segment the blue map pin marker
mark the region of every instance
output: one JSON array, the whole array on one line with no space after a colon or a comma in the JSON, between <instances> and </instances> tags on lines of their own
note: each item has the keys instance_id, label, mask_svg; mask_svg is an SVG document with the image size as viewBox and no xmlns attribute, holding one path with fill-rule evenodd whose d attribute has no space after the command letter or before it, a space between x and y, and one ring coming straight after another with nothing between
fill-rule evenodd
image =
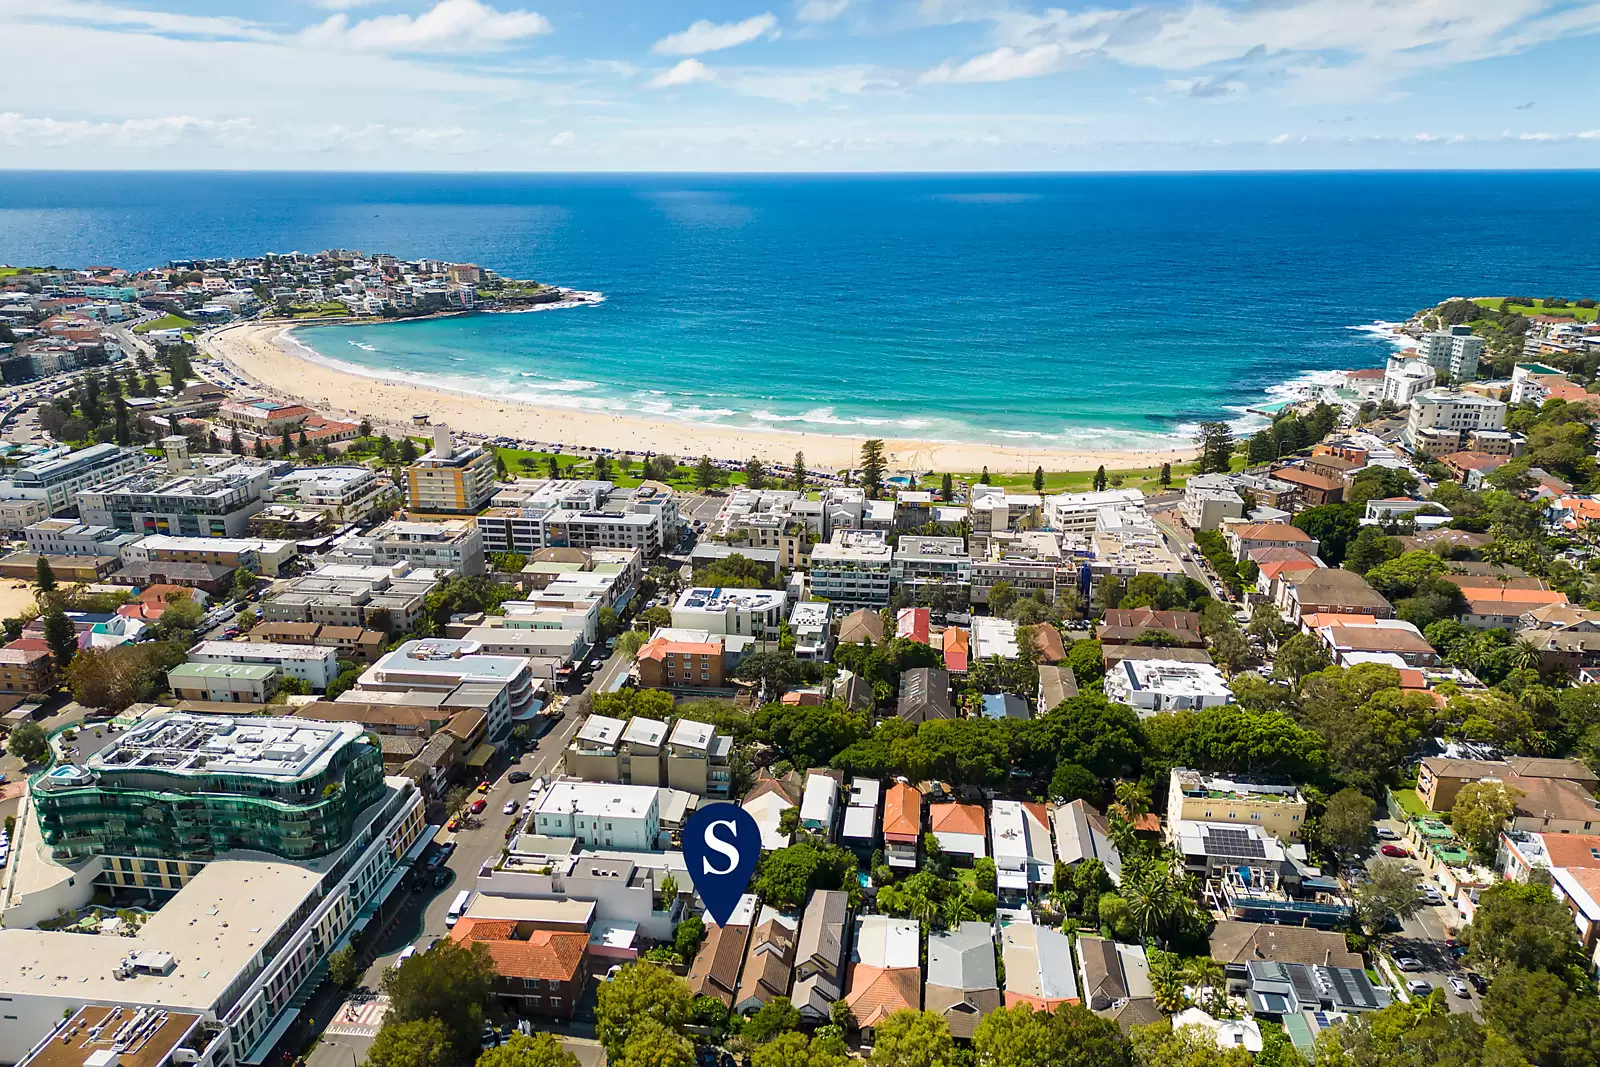
<instances>
[{"instance_id":1,"label":"blue map pin marker","mask_svg":"<svg viewBox=\"0 0 1600 1067\"><path fill-rule=\"evenodd\" d=\"M736 804L714 804L695 811L682 830L683 850L694 887L704 901L710 914L719 927L726 925L747 888L760 858L761 844L760 829L752 816Z\"/></svg>"}]
</instances>

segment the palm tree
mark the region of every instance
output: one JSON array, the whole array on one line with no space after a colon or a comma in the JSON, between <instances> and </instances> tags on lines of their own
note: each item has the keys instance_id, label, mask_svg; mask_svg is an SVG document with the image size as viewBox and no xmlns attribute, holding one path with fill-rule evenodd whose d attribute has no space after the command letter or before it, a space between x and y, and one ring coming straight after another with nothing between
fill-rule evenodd
<instances>
[{"instance_id":1,"label":"palm tree","mask_svg":"<svg viewBox=\"0 0 1600 1067\"><path fill-rule=\"evenodd\" d=\"M1185 972L1180 966L1176 956L1171 953L1160 951L1148 952L1149 974L1153 997L1158 1009L1167 1014L1175 1014L1188 1006L1188 998L1185 988Z\"/></svg>"},{"instance_id":2,"label":"palm tree","mask_svg":"<svg viewBox=\"0 0 1600 1067\"><path fill-rule=\"evenodd\" d=\"M1510 649L1510 662L1515 669L1537 669L1541 661L1540 651L1534 643L1526 639L1522 639L1515 642Z\"/></svg>"},{"instance_id":3,"label":"palm tree","mask_svg":"<svg viewBox=\"0 0 1600 1067\"><path fill-rule=\"evenodd\" d=\"M940 916L943 926L947 929L956 929L964 921L976 919L978 914L972 904L970 888L949 897L943 903Z\"/></svg>"},{"instance_id":4,"label":"palm tree","mask_svg":"<svg viewBox=\"0 0 1600 1067\"><path fill-rule=\"evenodd\" d=\"M1171 910L1170 889L1167 880L1159 870L1147 869L1134 878L1124 878L1120 893L1126 899L1131 917L1143 935L1149 936L1164 923Z\"/></svg>"},{"instance_id":5,"label":"palm tree","mask_svg":"<svg viewBox=\"0 0 1600 1067\"><path fill-rule=\"evenodd\" d=\"M1194 957L1186 962L1184 969L1185 980L1198 992L1204 990L1203 1005L1210 1014L1219 1018L1228 1011L1225 970L1219 962L1209 957Z\"/></svg>"}]
</instances>

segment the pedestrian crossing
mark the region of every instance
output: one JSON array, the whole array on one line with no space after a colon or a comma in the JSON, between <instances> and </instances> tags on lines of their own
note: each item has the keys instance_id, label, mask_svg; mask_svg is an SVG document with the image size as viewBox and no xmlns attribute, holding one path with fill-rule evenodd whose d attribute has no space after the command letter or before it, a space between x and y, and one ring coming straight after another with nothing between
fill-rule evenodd
<instances>
[{"instance_id":1,"label":"pedestrian crossing","mask_svg":"<svg viewBox=\"0 0 1600 1067\"><path fill-rule=\"evenodd\" d=\"M359 999L347 999L326 1028L326 1033L345 1036L370 1037L376 1035L389 1008L389 999L386 995Z\"/></svg>"}]
</instances>

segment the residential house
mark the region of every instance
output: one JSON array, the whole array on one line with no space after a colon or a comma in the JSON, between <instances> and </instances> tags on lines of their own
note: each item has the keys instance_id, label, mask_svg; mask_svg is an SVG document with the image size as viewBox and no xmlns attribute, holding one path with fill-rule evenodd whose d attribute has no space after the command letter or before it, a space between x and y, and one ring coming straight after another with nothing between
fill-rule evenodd
<instances>
[{"instance_id":1,"label":"residential house","mask_svg":"<svg viewBox=\"0 0 1600 1067\"><path fill-rule=\"evenodd\" d=\"M846 961L845 944L850 921L849 894L843 890L820 890L813 892L802 917L794 959L794 987L791 1000L805 1020L819 1024L830 1023L832 1004L841 997L845 988Z\"/></svg>"},{"instance_id":2,"label":"residential house","mask_svg":"<svg viewBox=\"0 0 1600 1067\"><path fill-rule=\"evenodd\" d=\"M1241 777L1228 777L1180 767L1171 770L1167 811L1169 825L1185 821L1220 824L1241 824L1258 826L1271 836L1290 841L1299 841L1307 809L1306 802L1293 784L1259 781Z\"/></svg>"},{"instance_id":3,"label":"residential house","mask_svg":"<svg viewBox=\"0 0 1600 1067\"><path fill-rule=\"evenodd\" d=\"M794 921L773 913L753 929L733 1007L734 1012L747 1015L753 1013L777 997L787 996L792 976L795 944L797 937Z\"/></svg>"},{"instance_id":4,"label":"residential house","mask_svg":"<svg viewBox=\"0 0 1600 1067\"><path fill-rule=\"evenodd\" d=\"M1001 942L1005 976L1004 1002L1007 1008L1025 1004L1038 1011L1052 1011L1064 1003L1081 1003L1070 938L1052 927L1034 924L1030 911L1001 912Z\"/></svg>"},{"instance_id":5,"label":"residential house","mask_svg":"<svg viewBox=\"0 0 1600 1067\"><path fill-rule=\"evenodd\" d=\"M1233 695L1226 679L1218 668L1208 663L1183 663L1156 659L1126 658L1107 671L1102 684L1107 697L1112 702L1130 705L1143 717L1176 710L1197 710L1232 703Z\"/></svg>"},{"instance_id":6,"label":"residential house","mask_svg":"<svg viewBox=\"0 0 1600 1067\"><path fill-rule=\"evenodd\" d=\"M1102 864L1113 884L1120 885L1122 869L1121 856L1110 838L1110 827L1104 815L1084 800L1079 799L1057 807L1053 813L1057 862L1072 868L1087 860L1097 860Z\"/></svg>"},{"instance_id":7,"label":"residential house","mask_svg":"<svg viewBox=\"0 0 1600 1067\"><path fill-rule=\"evenodd\" d=\"M854 611L844 617L840 624L838 639L839 643L861 644L869 641L875 646L882 646L885 634L882 616L876 611L863 608Z\"/></svg>"},{"instance_id":8,"label":"residential house","mask_svg":"<svg viewBox=\"0 0 1600 1067\"><path fill-rule=\"evenodd\" d=\"M494 963L496 975L492 988L496 997L520 1016L570 1020L587 979L585 965L590 935L587 931L540 929L534 923L512 919L468 917L461 918L448 934L463 949L483 945Z\"/></svg>"},{"instance_id":9,"label":"residential house","mask_svg":"<svg viewBox=\"0 0 1600 1067\"><path fill-rule=\"evenodd\" d=\"M921 942L920 924L915 920L894 918L875 914L858 917L855 924L851 961L846 972L846 988L844 999L861 1028L869 1031L896 1011L918 1011L922 1005Z\"/></svg>"},{"instance_id":10,"label":"residential house","mask_svg":"<svg viewBox=\"0 0 1600 1067\"><path fill-rule=\"evenodd\" d=\"M1082 976L1081 996L1083 1004L1096 1011L1107 1011L1120 1001L1153 995L1145 950L1142 945L1124 944L1093 936L1079 936L1075 943Z\"/></svg>"},{"instance_id":11,"label":"residential house","mask_svg":"<svg viewBox=\"0 0 1600 1067\"><path fill-rule=\"evenodd\" d=\"M941 638L944 667L949 674L967 674L970 658L970 639L968 630L957 627L947 627L943 632Z\"/></svg>"},{"instance_id":12,"label":"residential house","mask_svg":"<svg viewBox=\"0 0 1600 1067\"><path fill-rule=\"evenodd\" d=\"M1226 523L1222 529L1224 539L1235 558L1241 560L1247 558L1250 552L1258 549L1291 547L1313 555L1319 553L1319 543L1297 527L1286 523L1241 523Z\"/></svg>"},{"instance_id":13,"label":"residential house","mask_svg":"<svg viewBox=\"0 0 1600 1067\"><path fill-rule=\"evenodd\" d=\"M858 855L869 856L876 847L878 840L878 813L882 790L881 781L860 777L853 777L850 781L839 839L841 843L857 851Z\"/></svg>"},{"instance_id":14,"label":"residential house","mask_svg":"<svg viewBox=\"0 0 1600 1067\"><path fill-rule=\"evenodd\" d=\"M1036 698L1037 709L1042 714L1051 710L1063 702L1078 695L1078 688L1074 672L1070 667L1042 665L1038 667L1039 681L1039 688Z\"/></svg>"},{"instance_id":15,"label":"residential house","mask_svg":"<svg viewBox=\"0 0 1600 1067\"><path fill-rule=\"evenodd\" d=\"M1205 639L1201 632L1198 613L1185 611L1160 611L1147 606L1131 609L1108 609L1096 633L1096 639L1105 644L1131 644L1148 632L1158 633L1167 639L1170 647L1205 648Z\"/></svg>"},{"instance_id":16,"label":"residential house","mask_svg":"<svg viewBox=\"0 0 1600 1067\"><path fill-rule=\"evenodd\" d=\"M1394 618L1393 606L1358 574L1341 568L1319 568L1291 581L1284 581L1277 605L1287 621L1298 623L1304 615L1326 613L1370 616L1381 619Z\"/></svg>"},{"instance_id":17,"label":"residential house","mask_svg":"<svg viewBox=\"0 0 1600 1067\"><path fill-rule=\"evenodd\" d=\"M785 847L792 842L792 834L784 834L780 829L783 812L797 807L798 794L785 782L769 778L760 778L746 796L741 805L755 820L761 832L762 850L772 851Z\"/></svg>"},{"instance_id":18,"label":"residential house","mask_svg":"<svg viewBox=\"0 0 1600 1067\"><path fill-rule=\"evenodd\" d=\"M931 609L918 607L901 608L897 614L896 638L914 641L926 645L931 644Z\"/></svg>"},{"instance_id":19,"label":"residential house","mask_svg":"<svg viewBox=\"0 0 1600 1067\"><path fill-rule=\"evenodd\" d=\"M809 831L823 834L832 841L839 802L840 780L824 771L812 770L807 774L800 807L800 826ZM843 772L832 772L841 776Z\"/></svg>"},{"instance_id":20,"label":"residential house","mask_svg":"<svg viewBox=\"0 0 1600 1067\"><path fill-rule=\"evenodd\" d=\"M1266 960L1251 960L1247 965L1248 998L1251 1011L1258 1017L1281 1022L1304 1011L1352 1014L1381 1009L1390 1003L1389 990L1375 987L1363 968L1283 963Z\"/></svg>"},{"instance_id":21,"label":"residential house","mask_svg":"<svg viewBox=\"0 0 1600 1067\"><path fill-rule=\"evenodd\" d=\"M886 791L883 825L883 838L886 862L892 867L915 870L922 831L922 798L919 792L904 781L897 781Z\"/></svg>"},{"instance_id":22,"label":"residential house","mask_svg":"<svg viewBox=\"0 0 1600 1067\"><path fill-rule=\"evenodd\" d=\"M930 830L946 855L975 860L987 856L987 828L984 808L979 804L947 802L931 804L928 809Z\"/></svg>"},{"instance_id":23,"label":"residential house","mask_svg":"<svg viewBox=\"0 0 1600 1067\"><path fill-rule=\"evenodd\" d=\"M1032 886L1053 883L1055 858L1045 806L1041 804L1011 800L994 800L991 805L991 855L997 867L998 890L1002 896L1026 896Z\"/></svg>"},{"instance_id":24,"label":"residential house","mask_svg":"<svg viewBox=\"0 0 1600 1067\"><path fill-rule=\"evenodd\" d=\"M944 1018L954 1038L970 1040L982 1018L1003 1005L1004 1000L997 983L994 936L990 922L963 921L956 929L929 934L924 1009Z\"/></svg>"},{"instance_id":25,"label":"residential house","mask_svg":"<svg viewBox=\"0 0 1600 1067\"><path fill-rule=\"evenodd\" d=\"M1224 919L1215 923L1209 936L1208 956L1223 964L1229 979L1239 981L1246 980L1248 964L1255 960L1297 964L1357 968L1365 966L1361 954L1349 950L1344 933L1275 924L1237 921Z\"/></svg>"},{"instance_id":26,"label":"residential house","mask_svg":"<svg viewBox=\"0 0 1600 1067\"><path fill-rule=\"evenodd\" d=\"M956 711L951 701L949 674L936 668L913 668L902 673L897 714L902 720L915 724L931 721L956 718Z\"/></svg>"}]
</instances>

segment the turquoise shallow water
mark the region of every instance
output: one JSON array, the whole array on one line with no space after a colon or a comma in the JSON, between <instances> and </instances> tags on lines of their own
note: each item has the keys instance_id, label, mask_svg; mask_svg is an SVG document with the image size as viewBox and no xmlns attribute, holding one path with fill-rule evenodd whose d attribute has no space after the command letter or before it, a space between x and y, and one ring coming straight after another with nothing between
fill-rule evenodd
<instances>
[{"instance_id":1,"label":"turquoise shallow water","mask_svg":"<svg viewBox=\"0 0 1600 1067\"><path fill-rule=\"evenodd\" d=\"M1568 172L866 177L319 175L0 175L0 261L144 265L174 258L341 246L475 261L503 271L606 294L598 307L298 332L325 357L372 372L549 404L809 431L1109 447L1164 444L1206 418L1233 418L1307 372L1380 363L1391 347L1358 324L1400 317L1450 295L1508 292L1595 296L1600 173Z\"/></svg>"}]
</instances>

